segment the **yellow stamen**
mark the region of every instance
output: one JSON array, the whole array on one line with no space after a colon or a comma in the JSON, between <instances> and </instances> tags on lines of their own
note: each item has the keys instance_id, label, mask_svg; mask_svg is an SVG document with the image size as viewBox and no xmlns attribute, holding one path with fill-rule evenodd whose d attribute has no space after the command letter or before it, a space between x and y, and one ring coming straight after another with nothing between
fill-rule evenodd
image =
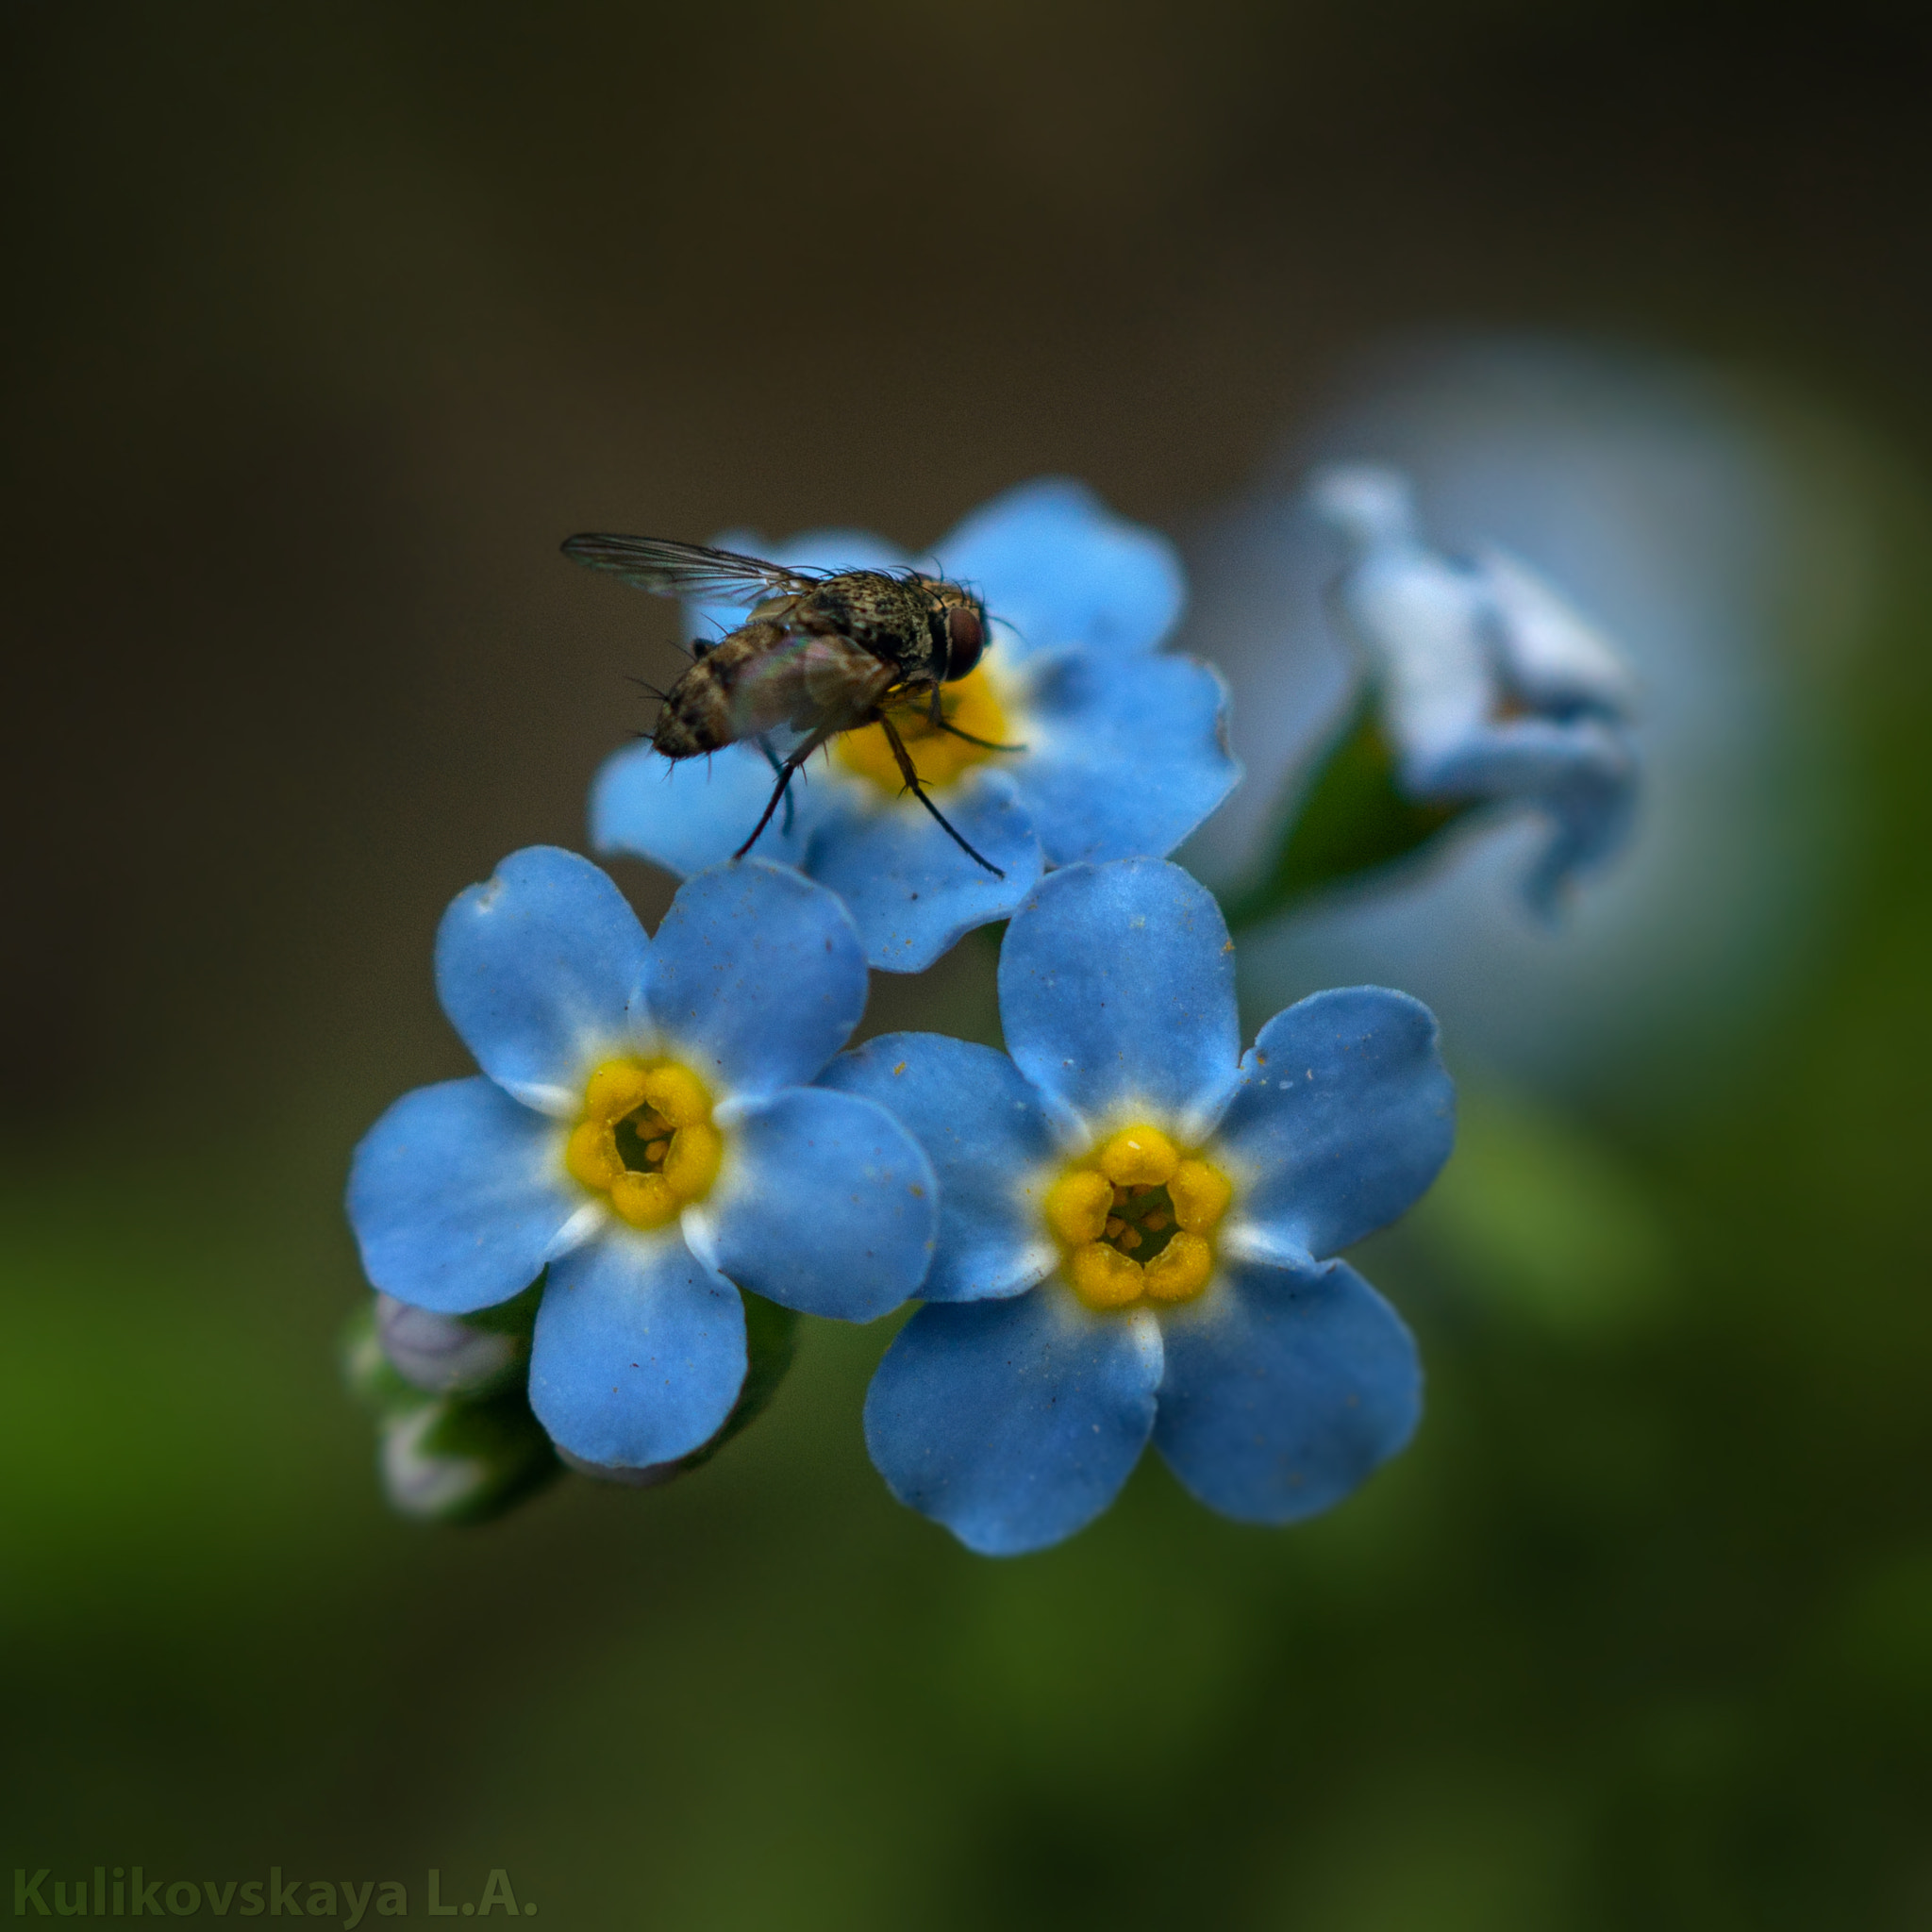
<instances>
[{"instance_id":1,"label":"yellow stamen","mask_svg":"<svg viewBox=\"0 0 1932 1932\"><path fill-rule=\"evenodd\" d=\"M989 748L932 727L927 708L930 697L923 695L908 705L891 708L892 719L926 790L939 790L954 781L965 771L999 755ZM964 678L942 688L944 718L958 729L995 744L1009 742L1012 735L983 662ZM905 791L905 782L881 725L871 725L844 733L833 741L833 755L847 768L895 798Z\"/></svg>"},{"instance_id":2,"label":"yellow stamen","mask_svg":"<svg viewBox=\"0 0 1932 1932\"><path fill-rule=\"evenodd\" d=\"M1157 1186L1166 1183L1175 1172L1180 1158L1170 1139L1157 1127L1138 1124L1116 1133L1101 1150L1097 1165L1111 1181L1124 1186Z\"/></svg>"},{"instance_id":3,"label":"yellow stamen","mask_svg":"<svg viewBox=\"0 0 1932 1932\"><path fill-rule=\"evenodd\" d=\"M613 1124L636 1110L647 1098L646 1081L648 1076L642 1065L633 1060L613 1060L603 1063L591 1074L585 1090L584 1112L586 1120Z\"/></svg>"},{"instance_id":4,"label":"yellow stamen","mask_svg":"<svg viewBox=\"0 0 1932 1932\"><path fill-rule=\"evenodd\" d=\"M1063 1174L1048 1191L1042 1209L1048 1225L1060 1241L1070 1246L1098 1240L1108 1226L1107 1209L1112 1203L1113 1191L1105 1176L1090 1169L1074 1169Z\"/></svg>"},{"instance_id":5,"label":"yellow stamen","mask_svg":"<svg viewBox=\"0 0 1932 1932\"><path fill-rule=\"evenodd\" d=\"M1213 1255L1208 1241L1196 1233L1181 1232L1175 1234L1162 1252L1143 1265L1144 1292L1152 1299L1172 1303L1191 1299L1205 1289L1213 1272Z\"/></svg>"},{"instance_id":6,"label":"yellow stamen","mask_svg":"<svg viewBox=\"0 0 1932 1932\"><path fill-rule=\"evenodd\" d=\"M1166 1131L1142 1122L1115 1132L1100 1149L1064 1170L1044 1194L1043 1219L1062 1249L1062 1277L1082 1303L1095 1311L1124 1308L1142 1298L1172 1306L1202 1295L1214 1277L1216 1259L1211 1235L1232 1201L1233 1184L1224 1172L1195 1155L1183 1156Z\"/></svg>"},{"instance_id":7,"label":"yellow stamen","mask_svg":"<svg viewBox=\"0 0 1932 1932\"><path fill-rule=\"evenodd\" d=\"M1087 1306L1097 1310L1125 1307L1139 1298L1142 1291L1144 1273L1141 1265L1103 1241L1093 1241L1075 1248L1068 1258L1067 1274L1074 1291Z\"/></svg>"},{"instance_id":8,"label":"yellow stamen","mask_svg":"<svg viewBox=\"0 0 1932 1932\"><path fill-rule=\"evenodd\" d=\"M708 1121L710 1113L709 1096L696 1075L680 1064L666 1062L644 1072L642 1096L669 1126L679 1127Z\"/></svg>"},{"instance_id":9,"label":"yellow stamen","mask_svg":"<svg viewBox=\"0 0 1932 1932\"><path fill-rule=\"evenodd\" d=\"M616 1148L613 1130L608 1123L595 1118L586 1118L573 1131L566 1146L565 1164L570 1174L585 1187L599 1191L608 1190L625 1169Z\"/></svg>"},{"instance_id":10,"label":"yellow stamen","mask_svg":"<svg viewBox=\"0 0 1932 1932\"><path fill-rule=\"evenodd\" d=\"M619 1174L609 1189L612 1208L628 1224L646 1229L665 1225L676 1218L685 1204L685 1199L663 1174L645 1174L626 1171Z\"/></svg>"},{"instance_id":11,"label":"yellow stamen","mask_svg":"<svg viewBox=\"0 0 1932 1932\"><path fill-rule=\"evenodd\" d=\"M612 1209L628 1224L641 1228L659 1227L675 1220L684 1206L704 1196L715 1181L723 1161L724 1137L711 1123L709 1096L701 1079L689 1068L669 1060L651 1065L630 1058L616 1058L598 1065L586 1083L583 1113L565 1142L564 1164L571 1175L588 1190L609 1194ZM641 1158L648 1167L627 1165Z\"/></svg>"},{"instance_id":12,"label":"yellow stamen","mask_svg":"<svg viewBox=\"0 0 1932 1932\"><path fill-rule=\"evenodd\" d=\"M1168 1184L1177 1224L1182 1229L1203 1234L1215 1225L1224 1212L1232 1196L1232 1186L1227 1177L1217 1169L1195 1158L1180 1161Z\"/></svg>"},{"instance_id":13,"label":"yellow stamen","mask_svg":"<svg viewBox=\"0 0 1932 1932\"><path fill-rule=\"evenodd\" d=\"M710 1123L702 1121L680 1126L673 1137L662 1168L664 1180L685 1200L694 1200L706 1193L715 1179L722 1160L723 1138Z\"/></svg>"}]
</instances>

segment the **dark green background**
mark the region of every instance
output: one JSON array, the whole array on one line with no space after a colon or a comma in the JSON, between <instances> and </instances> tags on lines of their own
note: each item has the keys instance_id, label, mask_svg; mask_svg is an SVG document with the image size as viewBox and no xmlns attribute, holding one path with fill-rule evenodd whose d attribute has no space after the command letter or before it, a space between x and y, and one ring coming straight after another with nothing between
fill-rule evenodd
<instances>
[{"instance_id":1,"label":"dark green background","mask_svg":"<svg viewBox=\"0 0 1932 1932\"><path fill-rule=\"evenodd\" d=\"M473 1897L499 1865L553 1926L793 1927L1194 1924L1339 1932L1572 1927L1917 1926L1932 1920L1932 1314L1926 1303L1926 585L1895 572L1884 635L1849 689L1856 852L1814 975L1699 1105L1551 1119L1478 1096L1467 1153L1434 1207L1363 1259L1421 1332L1432 1398L1415 1448L1332 1518L1287 1534L1224 1524L1149 1465L1098 1527L1049 1556L984 1563L890 1501L863 1459L857 1406L882 1336L814 1324L773 1415L700 1476L646 1497L572 1483L495 1530L429 1533L388 1519L329 1351L358 1278L336 1204L348 1146L397 1090L463 1069L429 990L428 941L446 898L519 843L579 841L588 775L642 718L625 675L663 678L675 618L570 573L554 543L585 525L691 535L850 522L920 545L992 491L1045 470L1080 474L1127 513L1177 531L1237 488L1365 343L1442 325L1567 330L1693 354L1799 385L1887 439L1908 477L1932 438L1932 33L1907 7L1125 4L747 5L714 8L11 7L4 18L8 912L0 935L6 1178L0 1195L0 1611L6 1865L402 1879ZM970 958L939 975L966 1025L981 1008ZM932 1009L900 986L874 1008L898 1024ZM624 876L652 917L668 889L640 867Z\"/></svg>"}]
</instances>

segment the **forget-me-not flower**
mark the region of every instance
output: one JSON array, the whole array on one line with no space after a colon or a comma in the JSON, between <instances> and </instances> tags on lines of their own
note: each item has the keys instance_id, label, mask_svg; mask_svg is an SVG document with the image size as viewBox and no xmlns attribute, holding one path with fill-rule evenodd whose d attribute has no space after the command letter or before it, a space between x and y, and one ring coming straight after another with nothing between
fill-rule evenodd
<instances>
[{"instance_id":1,"label":"forget-me-not flower","mask_svg":"<svg viewBox=\"0 0 1932 1932\"><path fill-rule=\"evenodd\" d=\"M1488 545L1468 560L1441 555L1423 540L1407 477L1379 464L1341 464L1319 471L1309 483L1313 506L1348 539L1352 560L1333 591L1333 608L1366 662L1403 791L1421 803L1521 800L1541 808L1555 828L1523 886L1533 911L1553 918L1570 879L1611 858L1629 836L1639 767L1628 729L1633 695L1630 675L1611 644L1549 585L1508 553Z\"/></svg>"},{"instance_id":2,"label":"forget-me-not flower","mask_svg":"<svg viewBox=\"0 0 1932 1932\"><path fill-rule=\"evenodd\" d=\"M793 1310L866 1321L900 1304L920 1285L935 1236L935 1184L928 1161L904 1129L876 1103L807 1085L849 1036L865 1005L867 968L851 919L835 895L782 867L753 860L699 875L681 888L653 940L604 872L568 851L521 850L451 905L437 937L440 1000L484 1074L417 1090L393 1104L356 1150L347 1203L370 1281L401 1303L458 1315L503 1303L545 1275L530 1347L529 1403L558 1445L590 1464L641 1468L674 1461L705 1444L726 1422L747 1375L745 1313L737 1284Z\"/></svg>"},{"instance_id":3,"label":"forget-me-not flower","mask_svg":"<svg viewBox=\"0 0 1932 1932\"><path fill-rule=\"evenodd\" d=\"M924 566L977 591L990 616L989 648L974 672L943 689L949 722L976 739L1023 748L996 751L936 730L913 712L894 715L926 789L963 838L1006 874L1003 879L974 863L908 791L878 725L841 735L809 768L759 841L760 855L794 865L847 902L874 967L921 972L972 928L1009 916L1048 866L1170 852L1225 798L1241 773L1224 740L1224 685L1211 667L1157 650L1181 612L1186 591L1179 562L1164 538L1114 517L1080 484L1049 479L1017 488L981 508L941 541ZM702 761L673 763L642 742L611 758L592 788L591 840L597 850L640 855L685 876L724 859L744 839L771 794L773 769L758 747L740 742ZM720 541L793 567L898 569L914 560L874 536L821 531L775 546L741 533ZM691 615L702 629L729 629L743 620L741 610L699 607Z\"/></svg>"},{"instance_id":4,"label":"forget-me-not flower","mask_svg":"<svg viewBox=\"0 0 1932 1932\"><path fill-rule=\"evenodd\" d=\"M941 1181L939 1247L916 1312L884 1356L865 1404L866 1442L892 1491L985 1554L1021 1553L1063 1540L1108 1506L1150 1438L1184 1484L1208 1506L1241 1520L1282 1524L1328 1507L1407 1441L1419 1414L1420 1373L1411 1337L1386 1302L1336 1253L1403 1212L1433 1180L1453 1141L1453 1094L1428 1011L1405 994L1368 987L1320 993L1275 1016L1241 1056L1231 943L1215 900L1183 870L1157 860L1064 869L1044 880L1011 921L998 964L1001 1013L1010 1055L930 1034L887 1035L831 1063L821 1083L887 1104L920 1140Z\"/></svg>"}]
</instances>

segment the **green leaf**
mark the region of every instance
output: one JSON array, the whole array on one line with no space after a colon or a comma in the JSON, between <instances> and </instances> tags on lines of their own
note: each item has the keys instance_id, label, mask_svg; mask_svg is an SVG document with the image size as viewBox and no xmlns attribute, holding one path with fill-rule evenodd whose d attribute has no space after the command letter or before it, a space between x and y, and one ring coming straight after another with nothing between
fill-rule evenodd
<instances>
[{"instance_id":1,"label":"green leaf","mask_svg":"<svg viewBox=\"0 0 1932 1932\"><path fill-rule=\"evenodd\" d=\"M1229 895L1224 908L1230 927L1253 925L1274 917L1324 890L1373 875L1416 856L1474 807L1474 801L1425 806L1405 797L1396 785L1396 758L1379 724L1374 691L1366 691L1304 790L1298 774L1284 796L1280 832L1271 859L1252 884Z\"/></svg>"}]
</instances>

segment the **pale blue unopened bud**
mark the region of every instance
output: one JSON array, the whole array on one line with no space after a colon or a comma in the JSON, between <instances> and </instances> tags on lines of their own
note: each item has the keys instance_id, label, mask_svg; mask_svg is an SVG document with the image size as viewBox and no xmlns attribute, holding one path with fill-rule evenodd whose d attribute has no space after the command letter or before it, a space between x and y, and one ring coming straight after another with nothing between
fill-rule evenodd
<instances>
[{"instance_id":1,"label":"pale blue unopened bud","mask_svg":"<svg viewBox=\"0 0 1932 1932\"><path fill-rule=\"evenodd\" d=\"M398 1374L416 1388L436 1394L479 1394L507 1383L522 1361L526 1346L518 1335L485 1330L456 1318L427 1310L379 1293L376 1298L376 1334L383 1352Z\"/></svg>"}]
</instances>

